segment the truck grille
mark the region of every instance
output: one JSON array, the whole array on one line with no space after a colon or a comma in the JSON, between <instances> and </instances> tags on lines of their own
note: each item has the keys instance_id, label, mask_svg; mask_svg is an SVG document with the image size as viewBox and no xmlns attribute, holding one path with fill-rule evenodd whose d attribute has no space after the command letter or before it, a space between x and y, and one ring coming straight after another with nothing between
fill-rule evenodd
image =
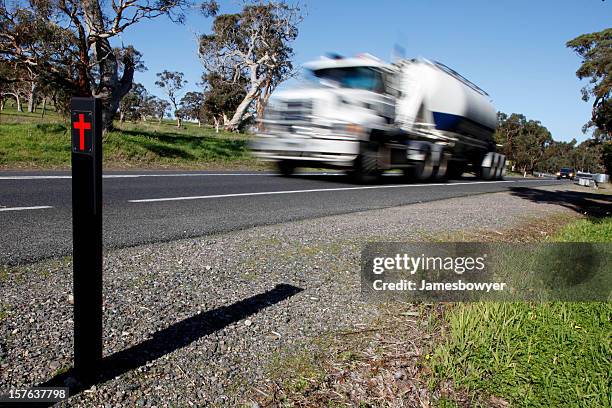
<instances>
[{"instance_id":1,"label":"truck grille","mask_svg":"<svg viewBox=\"0 0 612 408\"><path fill-rule=\"evenodd\" d=\"M287 101L282 103L280 107L279 115L279 119L283 121L309 121L312 114L312 100L302 100L300 101Z\"/></svg>"}]
</instances>

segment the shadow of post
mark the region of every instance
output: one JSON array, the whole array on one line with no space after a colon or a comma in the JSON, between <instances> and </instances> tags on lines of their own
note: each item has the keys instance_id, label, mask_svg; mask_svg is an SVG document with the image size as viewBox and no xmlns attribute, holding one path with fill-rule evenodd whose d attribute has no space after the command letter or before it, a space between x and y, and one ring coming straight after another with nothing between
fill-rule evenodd
<instances>
[{"instance_id":1,"label":"shadow of post","mask_svg":"<svg viewBox=\"0 0 612 408\"><path fill-rule=\"evenodd\" d=\"M223 307L189 317L153 334L152 338L103 358L100 372L95 378L87 379L80 379L78 384L73 380L76 374L73 368L64 373L60 374L37 386L42 387L70 387L70 396L73 396L94 385L104 382L144 365L178 349L185 347L202 337L220 330L228 325L254 314L267 307L280 302L302 291L301 288L286 284L280 284L265 292ZM54 403L44 403L28 406L50 406Z\"/></svg>"}]
</instances>

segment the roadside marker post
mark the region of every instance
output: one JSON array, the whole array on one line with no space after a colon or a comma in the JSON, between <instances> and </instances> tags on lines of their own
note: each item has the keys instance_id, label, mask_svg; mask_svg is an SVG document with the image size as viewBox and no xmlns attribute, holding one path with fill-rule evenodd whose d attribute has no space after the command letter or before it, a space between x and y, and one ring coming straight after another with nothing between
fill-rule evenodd
<instances>
[{"instance_id":1,"label":"roadside marker post","mask_svg":"<svg viewBox=\"0 0 612 408\"><path fill-rule=\"evenodd\" d=\"M74 307L74 368L78 377L89 378L98 372L102 358L102 129L101 106L99 99L75 97L71 99L72 177L73 250L73 285Z\"/></svg>"}]
</instances>

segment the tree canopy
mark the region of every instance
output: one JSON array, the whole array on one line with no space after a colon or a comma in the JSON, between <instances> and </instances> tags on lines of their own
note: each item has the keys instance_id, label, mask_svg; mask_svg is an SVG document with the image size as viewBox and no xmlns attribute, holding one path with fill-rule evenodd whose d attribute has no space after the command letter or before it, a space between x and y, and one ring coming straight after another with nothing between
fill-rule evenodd
<instances>
[{"instance_id":1,"label":"tree canopy","mask_svg":"<svg viewBox=\"0 0 612 408\"><path fill-rule=\"evenodd\" d=\"M581 79L588 79L588 83L582 89L582 100L587 101L593 99L593 108L591 120L585 125L585 129L596 126L596 137L606 140L612 139L612 105L610 100L612 85L612 78L610 74L612 70L612 27L601 31L581 35L567 42L566 46L573 49L581 58L582 62L576 73L577 77Z\"/></svg>"},{"instance_id":2,"label":"tree canopy","mask_svg":"<svg viewBox=\"0 0 612 408\"><path fill-rule=\"evenodd\" d=\"M290 44L297 38L298 32L297 26L302 19L299 8L291 6L283 2L266 2L261 1L254 4L246 4L240 13L219 15L214 20L211 34L202 35L199 40L199 54L207 74L217 74L221 77L229 79L227 73L232 73L231 82L238 83L242 77L247 83L244 97L236 108L231 118L225 125L229 130L237 128L254 101L256 101L257 111L263 111L263 107L274 89L293 72L292 58L293 50Z\"/></svg>"},{"instance_id":3,"label":"tree canopy","mask_svg":"<svg viewBox=\"0 0 612 408\"><path fill-rule=\"evenodd\" d=\"M168 97L171 104L174 109L174 114L177 121L177 127L181 127L181 112L179 108L180 100L180 95L183 89L189 81L184 79L184 74L180 72L163 70L165 71L156 74L158 79L155 83L157 86L161 88Z\"/></svg>"},{"instance_id":4,"label":"tree canopy","mask_svg":"<svg viewBox=\"0 0 612 408\"><path fill-rule=\"evenodd\" d=\"M201 126L201 123L204 118L204 114L203 107L204 97L203 93L199 92L187 92L180 101L179 116L187 119L197 121L199 126Z\"/></svg>"},{"instance_id":5,"label":"tree canopy","mask_svg":"<svg viewBox=\"0 0 612 408\"><path fill-rule=\"evenodd\" d=\"M501 152L505 154L515 171L529 173L534 171L555 172L562 167L571 167L582 171L598 172L603 170L602 154L603 152L601 144L591 139L578 145L575 139L569 142L562 142L554 141L550 132L539 121L527 119L524 115L515 113L509 115L498 111L498 125L495 135L496 142L502 145Z\"/></svg>"}]
</instances>

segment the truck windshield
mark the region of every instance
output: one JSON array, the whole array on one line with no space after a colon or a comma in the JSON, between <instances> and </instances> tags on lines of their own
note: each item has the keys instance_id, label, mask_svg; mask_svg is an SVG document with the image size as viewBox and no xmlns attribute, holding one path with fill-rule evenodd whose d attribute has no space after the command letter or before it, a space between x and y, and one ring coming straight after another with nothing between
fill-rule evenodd
<instances>
[{"instance_id":1,"label":"truck windshield","mask_svg":"<svg viewBox=\"0 0 612 408\"><path fill-rule=\"evenodd\" d=\"M384 90L383 80L380 72L374 69L367 67L345 67L343 68L329 68L316 70L311 73L321 81L331 82L340 87L348 88L361 89L382 93Z\"/></svg>"}]
</instances>

